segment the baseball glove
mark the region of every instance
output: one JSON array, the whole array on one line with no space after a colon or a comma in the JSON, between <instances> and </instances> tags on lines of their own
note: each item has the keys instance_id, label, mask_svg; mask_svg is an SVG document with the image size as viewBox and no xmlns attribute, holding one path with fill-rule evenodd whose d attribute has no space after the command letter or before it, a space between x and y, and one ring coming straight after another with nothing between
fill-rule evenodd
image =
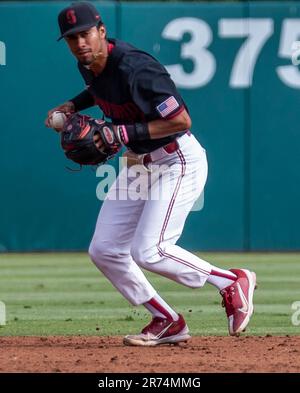
<instances>
[{"instance_id":1,"label":"baseball glove","mask_svg":"<svg viewBox=\"0 0 300 393\"><path fill-rule=\"evenodd\" d=\"M116 137L111 123L108 123L103 120L98 120L79 113L76 113L68 117L61 132L61 145L67 158L81 165L97 165L105 162L117 153L121 149L121 144Z\"/></svg>"}]
</instances>

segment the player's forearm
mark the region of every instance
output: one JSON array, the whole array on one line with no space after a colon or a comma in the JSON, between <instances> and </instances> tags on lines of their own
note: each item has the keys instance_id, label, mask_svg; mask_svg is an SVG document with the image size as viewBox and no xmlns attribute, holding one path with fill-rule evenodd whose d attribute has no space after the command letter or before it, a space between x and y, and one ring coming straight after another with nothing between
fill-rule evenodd
<instances>
[{"instance_id":1,"label":"player's forearm","mask_svg":"<svg viewBox=\"0 0 300 393\"><path fill-rule=\"evenodd\" d=\"M92 95L88 90L85 90L79 94L75 97L70 100L68 100L74 104L75 110L77 112L86 109L95 105L94 97Z\"/></svg>"},{"instance_id":2,"label":"player's forearm","mask_svg":"<svg viewBox=\"0 0 300 393\"><path fill-rule=\"evenodd\" d=\"M191 120L185 109L179 114L170 119L155 120L148 123L138 123L127 125L123 125L113 126L118 139L124 144L126 145L133 142L141 141L151 139L157 139L172 135L190 128L191 126Z\"/></svg>"},{"instance_id":3,"label":"player's forearm","mask_svg":"<svg viewBox=\"0 0 300 393\"><path fill-rule=\"evenodd\" d=\"M151 139L159 139L190 128L191 126L191 119L185 109L178 115L171 119L155 120L148 123L149 134Z\"/></svg>"}]
</instances>

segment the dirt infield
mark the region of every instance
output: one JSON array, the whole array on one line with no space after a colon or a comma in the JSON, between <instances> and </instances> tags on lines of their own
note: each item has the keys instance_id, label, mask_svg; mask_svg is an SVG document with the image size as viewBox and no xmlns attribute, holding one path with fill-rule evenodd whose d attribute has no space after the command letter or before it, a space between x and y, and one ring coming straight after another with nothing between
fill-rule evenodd
<instances>
[{"instance_id":1,"label":"dirt infield","mask_svg":"<svg viewBox=\"0 0 300 393\"><path fill-rule=\"evenodd\" d=\"M177 346L163 346L151 348L131 347L123 346L121 337L73 337L0 337L0 372L146 372L150 373L157 372L254 372L300 372L300 336L288 336L280 337L276 336L254 337L247 336L238 338L232 337L193 337L188 344Z\"/></svg>"}]
</instances>

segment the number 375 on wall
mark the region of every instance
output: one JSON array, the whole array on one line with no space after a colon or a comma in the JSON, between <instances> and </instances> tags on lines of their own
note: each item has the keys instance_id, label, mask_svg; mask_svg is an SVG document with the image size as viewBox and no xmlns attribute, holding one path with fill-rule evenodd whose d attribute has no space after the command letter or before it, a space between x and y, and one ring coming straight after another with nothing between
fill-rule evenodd
<instances>
[{"instance_id":1,"label":"number 375 on wall","mask_svg":"<svg viewBox=\"0 0 300 393\"><path fill-rule=\"evenodd\" d=\"M191 17L184 17L173 20L167 24L162 33L162 37L169 40L181 41L185 33L189 33L191 38L189 42L181 44L181 58L192 60L193 64L193 71L190 73L185 72L181 64L165 65L172 76L178 87L191 89L203 86L209 83L213 77L216 71L216 60L213 54L208 48L212 42L213 38L211 27L203 20ZM242 38L246 38L236 54L233 64L229 81L230 88L246 88L252 86L253 75L256 63L263 48L266 43L274 33L274 21L270 18L240 18L229 19L220 19L218 23L218 33L220 37L225 39ZM284 19L282 23L278 54L279 58L291 60L293 43L300 37L300 19ZM300 88L300 73L297 67L291 64L276 67L276 72L279 78L283 83L292 88Z\"/></svg>"}]
</instances>

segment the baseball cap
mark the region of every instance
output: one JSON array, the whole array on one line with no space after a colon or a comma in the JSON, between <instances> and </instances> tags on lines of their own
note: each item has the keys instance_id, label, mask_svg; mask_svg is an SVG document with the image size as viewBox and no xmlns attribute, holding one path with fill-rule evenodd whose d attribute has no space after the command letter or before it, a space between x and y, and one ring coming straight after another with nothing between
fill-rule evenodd
<instances>
[{"instance_id":1,"label":"baseball cap","mask_svg":"<svg viewBox=\"0 0 300 393\"><path fill-rule=\"evenodd\" d=\"M58 16L58 23L60 28L61 36L57 39L59 40L69 35L90 29L91 28L101 22L101 17L96 9L91 3L80 1L72 4L61 11Z\"/></svg>"}]
</instances>

